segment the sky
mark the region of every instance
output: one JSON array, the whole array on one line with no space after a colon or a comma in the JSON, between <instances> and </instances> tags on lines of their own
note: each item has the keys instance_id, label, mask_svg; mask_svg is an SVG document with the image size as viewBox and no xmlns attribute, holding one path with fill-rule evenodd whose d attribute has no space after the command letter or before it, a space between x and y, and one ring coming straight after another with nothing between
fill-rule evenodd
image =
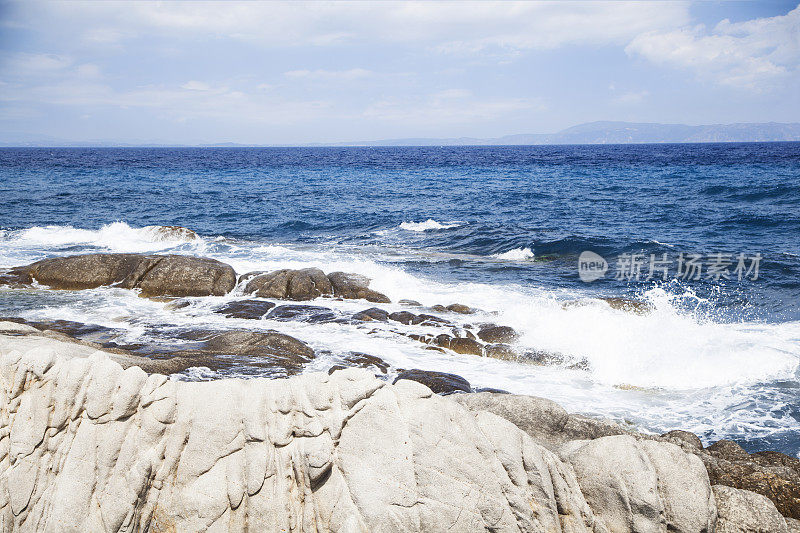
<instances>
[{"instance_id":1,"label":"sky","mask_svg":"<svg viewBox=\"0 0 800 533\"><path fill-rule=\"evenodd\" d=\"M205 143L286 144L422 137L491 137L527 133L551 133L580 123L603 120L697 124L748 122L800 122L800 5L777 0L714 2L317 2L53 2L0 0L0 142L46 139L140 143L194 144Z\"/></svg>"}]
</instances>

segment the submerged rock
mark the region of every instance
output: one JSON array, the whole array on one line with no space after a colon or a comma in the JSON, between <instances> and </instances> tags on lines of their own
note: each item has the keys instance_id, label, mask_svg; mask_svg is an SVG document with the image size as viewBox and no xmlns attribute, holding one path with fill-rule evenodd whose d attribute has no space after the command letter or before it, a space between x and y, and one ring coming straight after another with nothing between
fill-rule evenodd
<instances>
[{"instance_id":1,"label":"submerged rock","mask_svg":"<svg viewBox=\"0 0 800 533\"><path fill-rule=\"evenodd\" d=\"M130 289L140 289L142 296L220 296L232 291L236 282L236 275L232 267L212 259L179 255L99 254L80 255L45 259L29 265L12 269L10 275L29 278L54 289L73 290L89 289L104 286L112 285Z\"/></svg>"},{"instance_id":2,"label":"submerged rock","mask_svg":"<svg viewBox=\"0 0 800 533\"><path fill-rule=\"evenodd\" d=\"M238 300L230 302L215 310L214 312L225 315L230 318L259 319L263 317L269 310L275 307L275 303L263 300Z\"/></svg>"},{"instance_id":3,"label":"submerged rock","mask_svg":"<svg viewBox=\"0 0 800 533\"><path fill-rule=\"evenodd\" d=\"M449 349L457 353L464 354L483 355L483 345L475 340L467 337L457 337L451 339L449 345Z\"/></svg>"},{"instance_id":4,"label":"submerged rock","mask_svg":"<svg viewBox=\"0 0 800 533\"><path fill-rule=\"evenodd\" d=\"M470 392L471 388L470 383L462 377L454 374L416 369L410 369L399 373L394 382L396 384L402 380L408 380L415 381L424 385L437 394L448 394L456 392Z\"/></svg>"},{"instance_id":5,"label":"submerged rock","mask_svg":"<svg viewBox=\"0 0 800 533\"><path fill-rule=\"evenodd\" d=\"M406 311L401 311L397 312L394 312L388 315L388 319L404 324L409 325L413 325L418 324L424 321L424 319L410 312Z\"/></svg>"},{"instance_id":6,"label":"submerged rock","mask_svg":"<svg viewBox=\"0 0 800 533\"><path fill-rule=\"evenodd\" d=\"M364 321L379 321L384 322L389 319L389 313L382 309L373 307L354 314L352 318L355 320Z\"/></svg>"},{"instance_id":7,"label":"submerged rock","mask_svg":"<svg viewBox=\"0 0 800 533\"><path fill-rule=\"evenodd\" d=\"M497 343L495 344L489 344L485 346L485 350L484 352L485 356L497 359L515 361L519 359L519 356L516 352L510 345L502 343Z\"/></svg>"}]
</instances>

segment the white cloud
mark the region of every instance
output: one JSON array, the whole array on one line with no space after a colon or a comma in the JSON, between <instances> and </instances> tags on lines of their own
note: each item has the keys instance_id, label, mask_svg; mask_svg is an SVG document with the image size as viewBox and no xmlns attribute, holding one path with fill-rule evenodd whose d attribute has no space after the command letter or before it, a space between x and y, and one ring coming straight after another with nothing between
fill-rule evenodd
<instances>
[{"instance_id":1,"label":"white cloud","mask_svg":"<svg viewBox=\"0 0 800 533\"><path fill-rule=\"evenodd\" d=\"M181 85L181 88L192 91L209 91L213 88L210 85L204 82L192 80Z\"/></svg>"},{"instance_id":2,"label":"white cloud","mask_svg":"<svg viewBox=\"0 0 800 533\"><path fill-rule=\"evenodd\" d=\"M629 55L643 57L657 64L692 70L701 78L710 79L721 84L756 90L762 90L775 85L788 74L796 73L800 64L800 6L786 15L734 23L724 20L710 30L701 25L664 32L658 31L650 32L637 36L625 49Z\"/></svg>"}]
</instances>

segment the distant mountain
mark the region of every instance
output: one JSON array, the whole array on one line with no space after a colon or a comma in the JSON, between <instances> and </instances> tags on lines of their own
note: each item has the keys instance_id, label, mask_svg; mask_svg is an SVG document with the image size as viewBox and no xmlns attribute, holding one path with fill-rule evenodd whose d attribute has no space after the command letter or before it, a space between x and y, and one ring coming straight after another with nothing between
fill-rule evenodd
<instances>
[{"instance_id":1,"label":"distant mountain","mask_svg":"<svg viewBox=\"0 0 800 533\"><path fill-rule=\"evenodd\" d=\"M334 143L316 143L291 146L444 146L597 144L674 143L742 142L765 142L800 141L800 123L740 123L691 126L680 124L640 123L599 121L574 126L553 134L519 134L493 138L460 137L456 138L410 138ZM0 135L0 146L21 146L56 147L61 146L84 147L119 147L192 146L172 143L146 142L122 142L95 140L89 141L72 141L39 135L11 134ZM243 144L228 142L192 145L210 147L287 146L279 144L267 145Z\"/></svg>"},{"instance_id":2,"label":"distant mountain","mask_svg":"<svg viewBox=\"0 0 800 533\"><path fill-rule=\"evenodd\" d=\"M800 123L742 123L692 126L679 124L639 123L600 121L574 126L552 134L525 134L509 135L497 138L428 138L396 139L335 144L341 146L399 146L486 145L535 145L665 143L747 142L800 141Z\"/></svg>"}]
</instances>

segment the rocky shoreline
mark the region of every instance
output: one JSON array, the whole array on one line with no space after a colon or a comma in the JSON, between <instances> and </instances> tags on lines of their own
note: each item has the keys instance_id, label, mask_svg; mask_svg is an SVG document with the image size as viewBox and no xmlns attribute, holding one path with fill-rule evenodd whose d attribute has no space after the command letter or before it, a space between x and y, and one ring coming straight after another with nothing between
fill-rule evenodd
<instances>
[{"instance_id":1,"label":"rocky shoreline","mask_svg":"<svg viewBox=\"0 0 800 533\"><path fill-rule=\"evenodd\" d=\"M570 414L551 400L474 388L461 376L417 369L391 369L379 356L354 352L326 372L302 372L316 353L306 342L277 331L199 329L181 337L181 347L121 346L109 331L83 324L0 320L0 518L2 530L117 531L283 530L320 531L800 531L800 460L777 452L748 453L732 441L720 441L704 449L698 436L681 431L649 436L609 421ZM514 329L495 323L456 324L450 317L471 315L475 310L457 303L423 309L416 301L401 302L408 310L391 312L374 306L345 317L324 306L295 303L329 297L388 304L388 297L369 288L369 280L356 274L309 269L237 274L230 266L211 259L177 255L89 254L49 259L0 273L0 284L15 287L43 286L78 291L107 285L136 290L144 297L161 298L178 313L190 306L189 298L241 292L241 297L221 305L215 312L234 318L318 321L367 327L374 322L425 327L438 334L395 331L431 349L540 364L583 364L563 360L559 354L518 353ZM220 365L219 353L261 361L283 379L224 379L207 382L181 382L166 377L191 367ZM648 311L622 301L635 312Z\"/></svg>"}]
</instances>

